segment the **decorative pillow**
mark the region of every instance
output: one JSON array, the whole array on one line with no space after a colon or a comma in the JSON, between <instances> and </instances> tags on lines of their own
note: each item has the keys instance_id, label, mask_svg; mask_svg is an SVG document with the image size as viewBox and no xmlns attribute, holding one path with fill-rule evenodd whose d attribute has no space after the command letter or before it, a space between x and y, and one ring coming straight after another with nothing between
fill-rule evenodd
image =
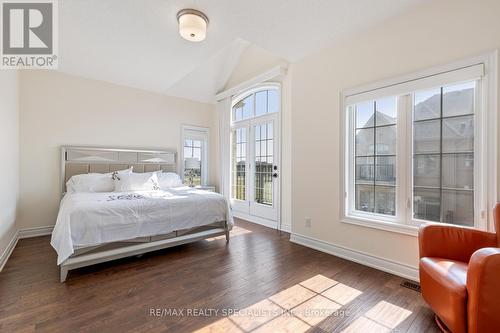
<instances>
[{"instance_id":1,"label":"decorative pillow","mask_svg":"<svg viewBox=\"0 0 500 333\"><path fill-rule=\"evenodd\" d=\"M160 173L157 175L158 177L160 189L164 190L165 189L170 189L168 188L183 186L182 181L179 175L175 173L170 172L166 172L164 173Z\"/></svg>"},{"instance_id":2,"label":"decorative pillow","mask_svg":"<svg viewBox=\"0 0 500 333\"><path fill-rule=\"evenodd\" d=\"M117 171L110 173L103 174L95 173L84 174L76 175L71 177L66 184L66 188L68 193L90 192L112 192L114 189L114 179L120 178L123 175L127 174L132 173L132 168L129 169Z\"/></svg>"},{"instance_id":3,"label":"decorative pillow","mask_svg":"<svg viewBox=\"0 0 500 333\"><path fill-rule=\"evenodd\" d=\"M140 191L152 191L160 189L158 179L157 172L147 173L132 173L120 175L119 179L115 179L114 184L114 188L115 192Z\"/></svg>"}]
</instances>

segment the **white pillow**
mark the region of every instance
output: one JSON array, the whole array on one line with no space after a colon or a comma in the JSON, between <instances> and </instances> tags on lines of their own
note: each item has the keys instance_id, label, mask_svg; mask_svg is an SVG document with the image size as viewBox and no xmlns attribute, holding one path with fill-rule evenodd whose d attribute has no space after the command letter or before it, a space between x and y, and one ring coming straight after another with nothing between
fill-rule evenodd
<instances>
[{"instance_id":1,"label":"white pillow","mask_svg":"<svg viewBox=\"0 0 500 333\"><path fill-rule=\"evenodd\" d=\"M156 172L148 173L131 173L122 175L118 178L120 179L115 179L114 184L114 188L115 192L138 191L152 191L160 189L158 181L158 177Z\"/></svg>"},{"instance_id":2,"label":"white pillow","mask_svg":"<svg viewBox=\"0 0 500 333\"><path fill-rule=\"evenodd\" d=\"M68 193L91 192L112 192L114 189L114 183L113 179L132 172L132 168L129 169L117 171L110 173L103 174L95 173L84 174L76 175L71 177L66 184L66 189Z\"/></svg>"},{"instance_id":3,"label":"white pillow","mask_svg":"<svg viewBox=\"0 0 500 333\"><path fill-rule=\"evenodd\" d=\"M179 175L175 173L170 172L166 172L164 173L160 173L157 175L158 177L160 189L164 190L165 189L170 189L168 188L183 186L182 181Z\"/></svg>"}]
</instances>

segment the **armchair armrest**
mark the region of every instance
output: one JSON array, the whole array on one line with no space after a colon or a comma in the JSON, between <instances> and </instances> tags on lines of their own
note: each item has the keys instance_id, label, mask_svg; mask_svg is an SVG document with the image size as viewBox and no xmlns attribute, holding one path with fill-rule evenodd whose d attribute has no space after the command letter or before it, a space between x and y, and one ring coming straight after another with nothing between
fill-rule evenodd
<instances>
[{"instance_id":1,"label":"armchair armrest","mask_svg":"<svg viewBox=\"0 0 500 333\"><path fill-rule=\"evenodd\" d=\"M500 273L500 248L494 248L490 247L481 249L475 252L470 259L467 275L468 313L468 332L485 332L500 328L500 285L499 281Z\"/></svg>"},{"instance_id":2,"label":"armchair armrest","mask_svg":"<svg viewBox=\"0 0 500 333\"><path fill-rule=\"evenodd\" d=\"M419 248L420 258L425 257L436 257L449 259L464 262L468 262L473 253L479 249L486 247L493 247L497 246L496 234L469 228L451 225L443 225L430 224L422 226L419 230Z\"/></svg>"}]
</instances>

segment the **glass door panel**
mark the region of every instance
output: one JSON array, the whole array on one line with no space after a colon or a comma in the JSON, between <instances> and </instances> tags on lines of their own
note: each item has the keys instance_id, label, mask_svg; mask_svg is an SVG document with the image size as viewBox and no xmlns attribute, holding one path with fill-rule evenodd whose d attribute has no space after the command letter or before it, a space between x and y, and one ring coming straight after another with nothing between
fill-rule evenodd
<instances>
[{"instance_id":1,"label":"glass door panel","mask_svg":"<svg viewBox=\"0 0 500 333\"><path fill-rule=\"evenodd\" d=\"M230 178L231 182L230 190L231 207L236 216L261 223L271 225L278 220L280 203L279 182L279 148L280 128L279 123L280 97L279 90L275 88L270 88L255 91L236 100L232 107L231 142Z\"/></svg>"},{"instance_id":2,"label":"glass door panel","mask_svg":"<svg viewBox=\"0 0 500 333\"><path fill-rule=\"evenodd\" d=\"M232 182L232 199L247 201L247 180L246 182L247 175L246 168L247 160L247 128L243 127L232 130L232 160L231 164Z\"/></svg>"},{"instance_id":3,"label":"glass door panel","mask_svg":"<svg viewBox=\"0 0 500 333\"><path fill-rule=\"evenodd\" d=\"M251 127L251 145L250 150L251 157L250 166L251 170L250 181L252 188L249 188L250 214L254 216L260 217L268 220L277 221L278 215L279 163L279 146L277 130L278 118L275 114L265 116L258 120L252 122Z\"/></svg>"},{"instance_id":4,"label":"glass door panel","mask_svg":"<svg viewBox=\"0 0 500 333\"><path fill-rule=\"evenodd\" d=\"M255 190L254 199L256 203L272 206L273 202L273 123L268 123L254 126L255 134L255 163L254 184Z\"/></svg>"}]
</instances>

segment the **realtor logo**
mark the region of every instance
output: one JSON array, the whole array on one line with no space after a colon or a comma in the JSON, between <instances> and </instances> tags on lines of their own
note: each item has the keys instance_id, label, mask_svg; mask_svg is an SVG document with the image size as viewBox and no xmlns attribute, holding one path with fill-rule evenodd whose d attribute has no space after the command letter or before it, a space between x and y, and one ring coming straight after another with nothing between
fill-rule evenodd
<instances>
[{"instance_id":1,"label":"realtor logo","mask_svg":"<svg viewBox=\"0 0 500 333\"><path fill-rule=\"evenodd\" d=\"M56 0L33 0L29 1L13 0L1 0L2 37L1 64L1 68L6 69L29 69L38 68L53 69L57 68L57 4Z\"/></svg>"}]
</instances>

